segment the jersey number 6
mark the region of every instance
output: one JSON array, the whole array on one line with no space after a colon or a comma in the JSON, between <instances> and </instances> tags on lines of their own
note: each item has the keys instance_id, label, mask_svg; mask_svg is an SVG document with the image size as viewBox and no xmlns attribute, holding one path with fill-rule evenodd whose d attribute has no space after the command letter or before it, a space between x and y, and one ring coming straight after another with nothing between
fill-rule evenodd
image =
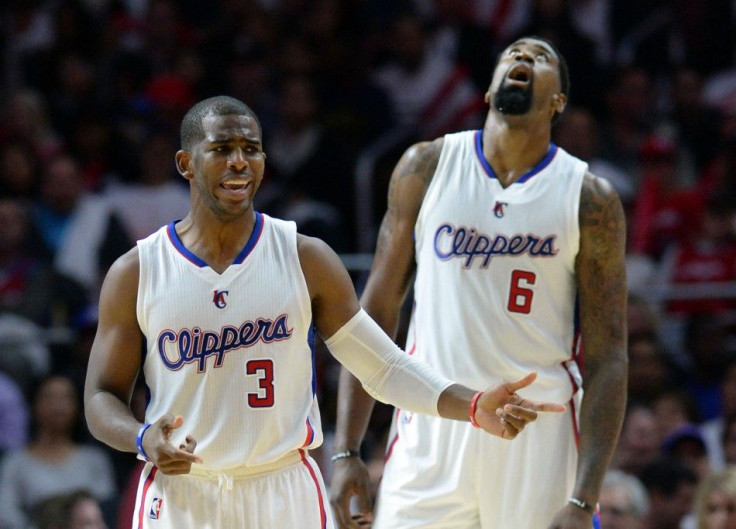
<instances>
[{"instance_id":1,"label":"jersey number 6","mask_svg":"<svg viewBox=\"0 0 736 529\"><path fill-rule=\"evenodd\" d=\"M273 406L274 402L273 369L273 361L269 359L259 359L257 360L251 360L246 363L246 373L249 375L257 375L260 391L247 394L248 400L248 405L254 408L269 407Z\"/></svg>"},{"instance_id":2,"label":"jersey number 6","mask_svg":"<svg viewBox=\"0 0 736 529\"><path fill-rule=\"evenodd\" d=\"M534 285L536 281L536 275L532 272L521 270L514 270L511 275L510 294L507 308L511 312L515 312L525 314L529 314L531 310L531 305L534 292L531 288L526 288L521 285Z\"/></svg>"}]
</instances>

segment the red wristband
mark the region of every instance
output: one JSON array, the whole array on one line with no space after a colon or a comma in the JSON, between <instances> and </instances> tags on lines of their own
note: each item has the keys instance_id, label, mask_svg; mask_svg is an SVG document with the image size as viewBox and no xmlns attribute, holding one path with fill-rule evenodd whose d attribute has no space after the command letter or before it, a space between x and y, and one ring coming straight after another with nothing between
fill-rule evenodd
<instances>
[{"instance_id":1,"label":"red wristband","mask_svg":"<svg viewBox=\"0 0 736 529\"><path fill-rule=\"evenodd\" d=\"M472 426L476 428L480 428L480 426L477 422L475 416L477 404L478 400L483 393L483 391L479 391L475 393L470 402L469 411L469 419Z\"/></svg>"}]
</instances>

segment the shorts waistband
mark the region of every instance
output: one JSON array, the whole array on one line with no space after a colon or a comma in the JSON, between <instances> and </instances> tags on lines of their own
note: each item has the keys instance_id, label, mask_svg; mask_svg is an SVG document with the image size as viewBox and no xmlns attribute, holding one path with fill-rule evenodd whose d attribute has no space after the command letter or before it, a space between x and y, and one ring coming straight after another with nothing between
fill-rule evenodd
<instances>
[{"instance_id":1,"label":"shorts waistband","mask_svg":"<svg viewBox=\"0 0 736 529\"><path fill-rule=\"evenodd\" d=\"M224 469L210 469L198 467L198 465L192 465L189 474L195 476L206 477L214 479L220 479L224 477L232 479L252 477L264 474L278 470L296 463L306 458L308 454L306 450L299 450L288 453L284 456L272 462L260 465L242 465L235 467Z\"/></svg>"}]
</instances>

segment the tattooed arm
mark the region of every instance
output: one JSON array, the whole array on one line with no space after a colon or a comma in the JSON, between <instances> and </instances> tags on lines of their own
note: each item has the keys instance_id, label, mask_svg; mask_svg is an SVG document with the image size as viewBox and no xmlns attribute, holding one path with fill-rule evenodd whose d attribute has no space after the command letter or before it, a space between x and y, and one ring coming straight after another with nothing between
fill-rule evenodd
<instances>
[{"instance_id":1,"label":"tattooed arm","mask_svg":"<svg viewBox=\"0 0 736 529\"><path fill-rule=\"evenodd\" d=\"M406 296L415 268L413 230L426 191L436 169L443 143L442 139L416 144L406 151L392 173L388 191L387 210L381 223L373 265L360 303L370 315L390 336L395 337L400 309ZM336 431L334 451L339 453L347 450L358 451L367 427L373 407L374 400L364 391L359 382L346 369L342 369L339 386ZM368 482L367 469L357 457L348 457L336 461L331 488L331 499L339 528L358 527L358 523L350 518L349 505L352 496L358 496L360 512L369 518L371 510Z\"/></svg>"},{"instance_id":2,"label":"tattooed arm","mask_svg":"<svg viewBox=\"0 0 736 529\"><path fill-rule=\"evenodd\" d=\"M579 216L581 234L579 251L576 261L576 273L583 342L585 352L584 397L580 412L580 436L579 459L573 496L592 505L596 505L601 484L616 445L622 423L626 401L627 364L626 339L626 306L627 292L625 270L625 218L619 198L608 182L587 173L582 187ZM590 527L590 515L578 507L569 505L558 514L552 527ZM579 519L588 517L581 523Z\"/></svg>"}]
</instances>

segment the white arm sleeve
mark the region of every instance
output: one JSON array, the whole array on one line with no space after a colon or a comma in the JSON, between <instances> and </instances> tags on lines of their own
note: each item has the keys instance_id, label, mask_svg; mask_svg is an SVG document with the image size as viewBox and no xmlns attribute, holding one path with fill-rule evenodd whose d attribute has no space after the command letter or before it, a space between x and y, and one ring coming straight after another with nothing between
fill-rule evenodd
<instances>
[{"instance_id":1,"label":"white arm sleeve","mask_svg":"<svg viewBox=\"0 0 736 529\"><path fill-rule=\"evenodd\" d=\"M438 416L437 404L440 394L453 383L426 365L413 359L399 348L369 315L362 309L328 339L324 342L335 358L358 378L367 392L375 399L409 411Z\"/></svg>"}]
</instances>

